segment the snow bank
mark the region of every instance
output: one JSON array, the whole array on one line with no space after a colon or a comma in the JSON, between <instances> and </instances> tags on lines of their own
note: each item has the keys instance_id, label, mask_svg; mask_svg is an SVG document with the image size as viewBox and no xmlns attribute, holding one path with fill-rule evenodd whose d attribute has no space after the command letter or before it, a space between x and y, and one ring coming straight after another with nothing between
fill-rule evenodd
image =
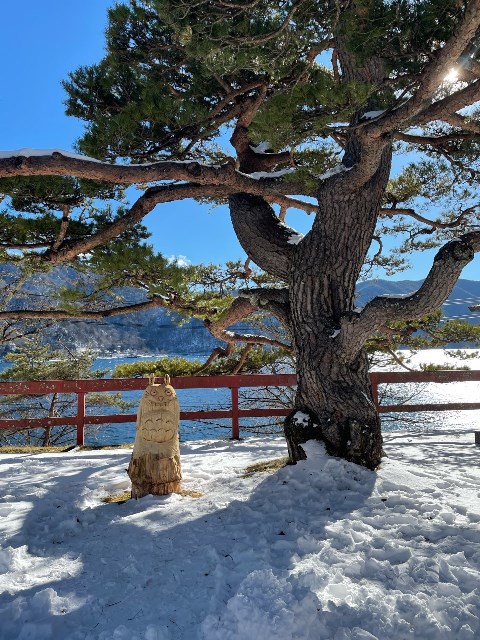
<instances>
[{"instance_id":1,"label":"snow bank","mask_svg":"<svg viewBox=\"0 0 480 640\"><path fill-rule=\"evenodd\" d=\"M341 460L329 458L319 443L307 443L308 460L270 475L265 473L242 477L247 464L286 455L284 439L192 442L181 449L185 486L203 492L199 499L176 495L105 505L100 497L129 487L125 470L131 452L124 450L32 455L0 455L1 500L0 607L2 640L259 640L398 640L408 638L427 640L465 640L479 637L480 533L480 448L474 447L472 433L457 432L453 424L450 432L427 435L388 434L385 461L377 474Z\"/></svg>"}]
</instances>

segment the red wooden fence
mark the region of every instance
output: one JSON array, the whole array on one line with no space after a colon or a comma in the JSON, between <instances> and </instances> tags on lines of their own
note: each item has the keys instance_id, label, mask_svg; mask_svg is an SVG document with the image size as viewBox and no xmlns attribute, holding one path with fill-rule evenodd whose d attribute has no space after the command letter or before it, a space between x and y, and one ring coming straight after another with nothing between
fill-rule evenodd
<instances>
[{"instance_id":1,"label":"red wooden fence","mask_svg":"<svg viewBox=\"0 0 480 640\"><path fill-rule=\"evenodd\" d=\"M424 382L431 383L470 382L480 381L480 370L446 370L444 371L423 371L401 372L374 372L370 373L373 399L380 413L417 412L460 410L480 410L480 402L474 402L464 403L408 404L385 405L379 403L378 394L378 385L391 383L395 384L402 383L420 383Z\"/></svg>"},{"instance_id":2,"label":"red wooden fence","mask_svg":"<svg viewBox=\"0 0 480 640\"><path fill-rule=\"evenodd\" d=\"M58 425L77 425L77 444L82 445L84 441L84 427L89 424L120 423L135 422L137 414L87 415L85 411L85 394L91 392L126 391L144 390L149 382L146 378L119 378L115 379L61 380L0 382L0 395L45 395L53 393L77 394L77 412L75 416L32 419L0 419L0 429L25 429L42 428ZM184 420L219 419L232 419L232 439L239 439L239 418L286 416L291 409L279 408L259 408L245 409L239 408L238 391L242 387L294 386L296 382L296 374L259 374L254 375L205 376L175 377L171 380L173 386L178 389L227 388L231 389L231 408L223 410L193 411L181 411L180 418ZM391 405L378 404L378 385L388 383L431 382L442 383L464 381L480 381L480 371L446 371L424 372L374 372L370 374L372 386L372 395L380 413L458 410L480 410L480 403L411 404Z\"/></svg>"}]
</instances>

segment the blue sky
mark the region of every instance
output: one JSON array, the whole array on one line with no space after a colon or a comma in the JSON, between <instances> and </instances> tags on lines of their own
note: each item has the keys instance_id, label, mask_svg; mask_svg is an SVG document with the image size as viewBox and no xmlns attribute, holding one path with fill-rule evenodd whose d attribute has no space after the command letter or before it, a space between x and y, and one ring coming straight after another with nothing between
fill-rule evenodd
<instances>
[{"instance_id":1,"label":"blue sky","mask_svg":"<svg viewBox=\"0 0 480 640\"><path fill-rule=\"evenodd\" d=\"M2 62L2 92L0 96L0 149L16 149L21 147L70 149L82 132L82 122L64 115L64 93L60 84L69 72L81 65L87 65L98 61L102 56L107 7L114 5L114 0L18 0L14 2L2 0L0 11L0 58ZM202 206L192 201L159 206L144 221L151 232L153 245L165 255L183 255L193 262L223 262L227 260L244 259L245 255L234 235L226 208ZM433 256L431 252L413 260L414 266L409 270L398 275L396 279L420 279L427 274ZM298 212L292 212L286 221L303 232L309 224L309 218ZM478 280L478 259L465 270L462 276Z\"/></svg>"}]
</instances>

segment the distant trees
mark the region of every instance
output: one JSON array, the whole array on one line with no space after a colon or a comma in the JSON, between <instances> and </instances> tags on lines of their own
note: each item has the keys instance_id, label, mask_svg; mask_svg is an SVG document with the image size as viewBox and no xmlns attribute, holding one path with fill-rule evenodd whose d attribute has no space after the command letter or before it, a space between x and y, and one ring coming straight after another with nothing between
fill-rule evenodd
<instances>
[{"instance_id":1,"label":"distant trees","mask_svg":"<svg viewBox=\"0 0 480 640\"><path fill-rule=\"evenodd\" d=\"M148 302L204 317L212 333L228 344L271 344L294 351L298 377L295 407L309 418L298 421L294 410L285 425L291 460L303 457L302 442L311 437L324 441L329 452L374 469L383 455L380 423L370 394L366 343L433 312L447 298L463 268L480 248L478 211L480 62L479 52L480 0L346 0L288 0L282 3L271 0L130 0L110 9L105 56L98 64L76 70L65 84L68 113L86 121L86 131L77 148L95 159L55 151L6 153L0 161L0 176L13 180L3 193L21 196L32 176L63 177L82 196L84 187L99 193L135 185L142 191L133 204L86 220L66 213L66 206L54 220L43 211L32 214L43 223L43 236L33 223L31 235L19 234L31 218L11 211L11 229L3 250L36 265L49 266L87 260L112 282L121 269L128 282L149 280ZM233 227L247 255L268 277L251 285L248 263L237 277L250 285L234 298L208 295L208 274L195 267L188 274L139 249L130 234L157 205L187 198L228 204ZM391 272L403 268L408 252L440 247L421 288L408 297L377 297L360 310L355 305L355 283L377 265ZM260 310L273 314L285 326L287 341L229 331L230 325ZM285 213L292 208L313 215L311 230L304 236L285 224ZM392 160L403 153L403 169L392 178ZM79 301L62 313L80 313ZM34 317L65 317L52 312ZM409 165L412 150L421 154ZM231 283L232 269L224 282Z\"/></svg>"}]
</instances>

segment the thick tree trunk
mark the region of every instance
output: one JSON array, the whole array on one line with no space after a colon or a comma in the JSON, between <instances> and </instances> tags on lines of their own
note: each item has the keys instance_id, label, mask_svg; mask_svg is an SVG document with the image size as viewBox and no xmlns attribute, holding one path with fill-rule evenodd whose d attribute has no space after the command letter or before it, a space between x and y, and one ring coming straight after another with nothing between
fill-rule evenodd
<instances>
[{"instance_id":1,"label":"thick tree trunk","mask_svg":"<svg viewBox=\"0 0 480 640\"><path fill-rule=\"evenodd\" d=\"M358 332L358 314L355 310L355 288L375 231L376 223L390 172L391 142L387 139L367 140L354 132L346 142L343 170L320 182L318 192L318 212L310 232L301 239L290 229L279 223L272 210L261 198L238 194L229 198L232 220L238 239L251 259L274 276L287 281L289 300L284 306L295 353L298 380L295 410L286 420L285 432L292 463L306 456L300 444L311 438L322 440L330 453L373 469L380 463L382 452L380 422L371 395L367 360L362 348L366 338Z\"/></svg>"},{"instance_id":2,"label":"thick tree trunk","mask_svg":"<svg viewBox=\"0 0 480 640\"><path fill-rule=\"evenodd\" d=\"M363 339L359 341L356 330L355 287L373 236L378 212L390 170L391 148L385 147L383 151L373 150L379 159L376 171L362 187L349 190L349 185L331 183L319 191L319 211L311 232L299 243L290 263L289 287L291 326L295 350L298 381L295 411L287 420L285 430L292 462L305 456L300 444L311 436L324 441L329 452L370 468L376 468L380 462L382 453L382 441L379 417L372 400L366 355L362 351Z\"/></svg>"},{"instance_id":3,"label":"thick tree trunk","mask_svg":"<svg viewBox=\"0 0 480 640\"><path fill-rule=\"evenodd\" d=\"M352 362L336 349L335 338L330 338L331 346L313 336L308 345L304 345L297 352L297 366L298 388L294 410L285 420L285 433L291 461L296 461L306 457L301 444L310 439L316 439L324 442L329 453L373 469L379 465L382 455L382 441L380 420L372 399L366 355L362 353Z\"/></svg>"}]
</instances>

